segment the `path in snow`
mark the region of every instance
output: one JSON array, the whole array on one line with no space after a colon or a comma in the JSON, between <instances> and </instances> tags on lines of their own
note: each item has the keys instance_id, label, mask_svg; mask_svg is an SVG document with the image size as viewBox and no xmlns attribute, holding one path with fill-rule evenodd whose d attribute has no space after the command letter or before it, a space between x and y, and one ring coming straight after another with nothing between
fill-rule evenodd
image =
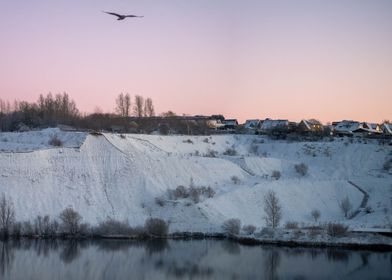
<instances>
[{"instance_id":1,"label":"path in snow","mask_svg":"<svg viewBox=\"0 0 392 280\"><path fill-rule=\"evenodd\" d=\"M244 171L251 176L255 176L256 174L248 167L246 162L244 158L244 157L235 158L231 157L225 157L224 159L228 160L232 162L238 166Z\"/></svg>"},{"instance_id":2,"label":"path in snow","mask_svg":"<svg viewBox=\"0 0 392 280\"><path fill-rule=\"evenodd\" d=\"M364 209L367 205L367 203L369 198L369 194L360 187L351 181L349 179L348 182L350 184L360 191L364 196L360 205L358 209L351 214L350 219L352 219L356 217L361 211L361 209Z\"/></svg>"}]
</instances>

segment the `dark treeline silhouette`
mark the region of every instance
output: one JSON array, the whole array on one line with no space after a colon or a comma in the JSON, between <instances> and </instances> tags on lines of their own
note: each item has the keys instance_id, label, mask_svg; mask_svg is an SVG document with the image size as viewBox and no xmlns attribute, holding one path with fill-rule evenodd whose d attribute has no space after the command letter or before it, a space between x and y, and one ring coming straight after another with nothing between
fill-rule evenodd
<instances>
[{"instance_id":1,"label":"dark treeline silhouette","mask_svg":"<svg viewBox=\"0 0 392 280\"><path fill-rule=\"evenodd\" d=\"M117 96L115 100L115 113L104 113L97 109L96 112L88 114L81 114L77 107L76 103L71 99L67 93L53 95L50 93L45 96L41 94L36 102L16 101L12 103L0 99L0 131L25 131L33 129L39 129L61 125L71 127L77 130L86 130L101 131L123 133L150 133L157 132L161 134L206 134L211 131L208 123L209 117L197 116L178 116L171 111L163 113L159 116L155 116L155 111L152 99L137 95L132 99L128 93L122 93Z\"/></svg>"},{"instance_id":2,"label":"dark treeline silhouette","mask_svg":"<svg viewBox=\"0 0 392 280\"><path fill-rule=\"evenodd\" d=\"M59 125L57 124L75 125L79 121L81 117L74 101L70 99L69 95L66 93L53 95L50 93L45 96L40 95L37 102L15 101L11 107L9 102L0 100L0 130L5 131L12 131L21 130L29 128L49 127Z\"/></svg>"},{"instance_id":3,"label":"dark treeline silhouette","mask_svg":"<svg viewBox=\"0 0 392 280\"><path fill-rule=\"evenodd\" d=\"M122 132L127 132L137 130L138 126L133 123L131 119L139 118L140 119L146 119L155 116L154 106L151 98L143 99L145 98L137 94L134 98L134 105L132 108L131 95L120 93L115 101L116 103L116 113L107 113L97 112L89 114L81 114L75 102L71 99L67 93L52 95L54 94L50 93L45 96L41 94L36 102L18 101L11 102L0 99L0 131L21 131L40 128L53 127L60 125L67 125L79 129L105 130L109 131L118 130ZM133 111L135 117L130 116Z\"/></svg>"}]
</instances>

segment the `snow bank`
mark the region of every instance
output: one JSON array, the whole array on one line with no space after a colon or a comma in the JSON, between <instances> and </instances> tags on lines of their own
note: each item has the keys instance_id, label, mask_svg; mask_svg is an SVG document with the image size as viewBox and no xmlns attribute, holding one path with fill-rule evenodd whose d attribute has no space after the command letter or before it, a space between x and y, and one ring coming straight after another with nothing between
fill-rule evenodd
<instances>
[{"instance_id":1,"label":"snow bank","mask_svg":"<svg viewBox=\"0 0 392 280\"><path fill-rule=\"evenodd\" d=\"M275 190L282 205L283 215L282 224L288 221L296 221L305 225L313 224L310 210L319 209L321 213L320 222L343 222L356 229L375 228L386 228L390 225L392 186L392 175L382 172L382 164L392 151L390 146L381 146L376 143L360 144L345 144L346 140L333 142L295 143L268 140L259 136L247 135L184 136L128 135L106 134L99 136L50 129L44 131L20 133L0 133L0 192L13 200L18 220L32 220L38 215L49 214L56 217L66 207L70 206L79 211L85 221L94 224L110 217L120 220L128 220L131 225L140 225L149 217L159 217L169 221L171 231L220 231L223 221L230 218L240 218L243 224L253 224L259 228L264 226L264 194L269 190ZM169 189L174 189L179 185L189 185L212 187L216 193L213 198L204 198L196 204L187 199L171 201L167 194ZM354 211L363 203L363 194L347 181L354 181L369 194L368 206L373 210L367 214L363 208L354 219L345 219L338 205L345 197L349 198ZM64 146L55 148L48 145L48 140L54 133L62 140ZM296 172L294 166L300 162L309 166L307 175L302 176ZM277 180L271 179L273 170L281 171L281 178ZM227 148L236 150L236 156L224 155ZM161 207L154 201L158 197L163 198L165 206ZM239 182L232 180L233 175L238 178Z\"/></svg>"}]
</instances>

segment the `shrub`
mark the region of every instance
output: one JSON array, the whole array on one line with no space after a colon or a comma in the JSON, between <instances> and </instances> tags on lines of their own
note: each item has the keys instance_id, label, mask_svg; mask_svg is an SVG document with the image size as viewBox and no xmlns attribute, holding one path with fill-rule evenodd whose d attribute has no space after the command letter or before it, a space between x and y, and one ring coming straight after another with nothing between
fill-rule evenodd
<instances>
[{"instance_id":1,"label":"shrub","mask_svg":"<svg viewBox=\"0 0 392 280\"><path fill-rule=\"evenodd\" d=\"M346 234L348 231L348 227L343 225L344 224L334 223L328 223L327 228L327 234L333 237L340 237L346 235Z\"/></svg>"},{"instance_id":2,"label":"shrub","mask_svg":"<svg viewBox=\"0 0 392 280\"><path fill-rule=\"evenodd\" d=\"M186 139L188 140L184 140L183 143L193 144L193 141L190 139Z\"/></svg>"},{"instance_id":3,"label":"shrub","mask_svg":"<svg viewBox=\"0 0 392 280\"><path fill-rule=\"evenodd\" d=\"M262 228L261 232L260 230L260 235L262 236L273 237L274 235L274 230L272 228L266 227L264 228Z\"/></svg>"},{"instance_id":4,"label":"shrub","mask_svg":"<svg viewBox=\"0 0 392 280\"><path fill-rule=\"evenodd\" d=\"M209 186L210 187L205 188L207 187L201 187L202 192L202 196L203 195L208 198L210 198L214 197L215 193L215 191Z\"/></svg>"},{"instance_id":5,"label":"shrub","mask_svg":"<svg viewBox=\"0 0 392 280\"><path fill-rule=\"evenodd\" d=\"M187 190L183 185L179 185L175 190L171 191L171 195L172 199L176 200L180 198L185 198L189 197L189 194Z\"/></svg>"},{"instance_id":6,"label":"shrub","mask_svg":"<svg viewBox=\"0 0 392 280\"><path fill-rule=\"evenodd\" d=\"M273 172L272 170L272 174L271 177L276 180L279 180L281 176L281 175L280 171L274 170Z\"/></svg>"},{"instance_id":7,"label":"shrub","mask_svg":"<svg viewBox=\"0 0 392 280\"><path fill-rule=\"evenodd\" d=\"M0 237L2 236L7 238L9 234L12 226L15 220L15 214L14 207L12 201L7 199L3 193L0 199Z\"/></svg>"},{"instance_id":8,"label":"shrub","mask_svg":"<svg viewBox=\"0 0 392 280\"><path fill-rule=\"evenodd\" d=\"M208 149L206 155L205 153L205 157L208 157L213 158L217 157L218 153L217 151L210 149Z\"/></svg>"},{"instance_id":9,"label":"shrub","mask_svg":"<svg viewBox=\"0 0 392 280\"><path fill-rule=\"evenodd\" d=\"M132 229L126 221L121 222L110 218L100 223L99 224L98 226L93 229L94 234L101 235L114 235L119 234L124 235L128 235L132 234L133 230Z\"/></svg>"},{"instance_id":10,"label":"shrub","mask_svg":"<svg viewBox=\"0 0 392 280\"><path fill-rule=\"evenodd\" d=\"M22 224L20 222L16 222L13 224L12 231L12 235L17 238L21 237L22 233Z\"/></svg>"},{"instance_id":11,"label":"shrub","mask_svg":"<svg viewBox=\"0 0 392 280\"><path fill-rule=\"evenodd\" d=\"M224 152L223 154L229 156L235 156L237 155L237 151L233 148L227 148Z\"/></svg>"},{"instance_id":12,"label":"shrub","mask_svg":"<svg viewBox=\"0 0 392 280\"><path fill-rule=\"evenodd\" d=\"M200 201L200 196L201 192L199 188L193 187L191 186L189 189L189 195L193 202L195 203L199 203Z\"/></svg>"},{"instance_id":13,"label":"shrub","mask_svg":"<svg viewBox=\"0 0 392 280\"><path fill-rule=\"evenodd\" d=\"M298 223L299 222L290 221L288 222L286 222L285 227L287 229L297 229L299 228Z\"/></svg>"},{"instance_id":14,"label":"shrub","mask_svg":"<svg viewBox=\"0 0 392 280\"><path fill-rule=\"evenodd\" d=\"M200 186L202 187L197 187L192 184L192 186L188 188L185 187L181 185L179 186L174 190L169 190L169 197L174 200L176 200L182 198L187 198L189 197L196 203L200 202L200 196L205 196L203 197L211 198L215 195L215 191L210 187Z\"/></svg>"},{"instance_id":15,"label":"shrub","mask_svg":"<svg viewBox=\"0 0 392 280\"><path fill-rule=\"evenodd\" d=\"M302 163L300 164L296 164L295 167L296 172L302 176L305 176L307 174L308 170L308 166L306 164Z\"/></svg>"},{"instance_id":16,"label":"shrub","mask_svg":"<svg viewBox=\"0 0 392 280\"><path fill-rule=\"evenodd\" d=\"M311 215L315 221L316 223L321 215L320 211L316 209L315 209L311 211Z\"/></svg>"},{"instance_id":17,"label":"shrub","mask_svg":"<svg viewBox=\"0 0 392 280\"><path fill-rule=\"evenodd\" d=\"M167 235L168 233L168 225L164 220L157 218L150 218L146 220L145 224L145 228L146 232L149 236L158 237L163 237Z\"/></svg>"},{"instance_id":18,"label":"shrub","mask_svg":"<svg viewBox=\"0 0 392 280\"><path fill-rule=\"evenodd\" d=\"M223 224L222 227L226 234L227 233L229 235L238 235L240 231L241 227L241 221L238 219L228 219L230 220L226 220Z\"/></svg>"},{"instance_id":19,"label":"shrub","mask_svg":"<svg viewBox=\"0 0 392 280\"><path fill-rule=\"evenodd\" d=\"M205 143L209 143L209 139L208 138L204 138L203 141Z\"/></svg>"},{"instance_id":20,"label":"shrub","mask_svg":"<svg viewBox=\"0 0 392 280\"><path fill-rule=\"evenodd\" d=\"M62 221L61 226L65 234L75 235L80 232L79 231L80 222L82 218L79 213L72 209L72 208L69 207L65 209L60 213L60 220Z\"/></svg>"},{"instance_id":21,"label":"shrub","mask_svg":"<svg viewBox=\"0 0 392 280\"><path fill-rule=\"evenodd\" d=\"M364 209L367 214L369 214L373 212L374 212L374 211L371 206L366 206L368 207L364 207L366 208Z\"/></svg>"},{"instance_id":22,"label":"shrub","mask_svg":"<svg viewBox=\"0 0 392 280\"><path fill-rule=\"evenodd\" d=\"M347 218L350 211L351 211L352 207L352 205L347 195L341 202L340 205L340 207L345 217Z\"/></svg>"},{"instance_id":23,"label":"shrub","mask_svg":"<svg viewBox=\"0 0 392 280\"><path fill-rule=\"evenodd\" d=\"M165 206L165 202L164 198L160 197L156 197L155 199L155 203L161 207L164 207Z\"/></svg>"},{"instance_id":24,"label":"shrub","mask_svg":"<svg viewBox=\"0 0 392 280\"><path fill-rule=\"evenodd\" d=\"M79 227L79 229L78 234L88 236L86 235L90 235L92 230L89 224L87 223L81 223Z\"/></svg>"},{"instance_id":25,"label":"shrub","mask_svg":"<svg viewBox=\"0 0 392 280\"><path fill-rule=\"evenodd\" d=\"M29 236L33 236L34 234L34 230L32 225L30 221L26 221L22 223L22 227L21 232L22 230L22 235Z\"/></svg>"},{"instance_id":26,"label":"shrub","mask_svg":"<svg viewBox=\"0 0 392 280\"><path fill-rule=\"evenodd\" d=\"M234 184L240 184L241 182L241 180L236 176L232 176L231 179Z\"/></svg>"},{"instance_id":27,"label":"shrub","mask_svg":"<svg viewBox=\"0 0 392 280\"><path fill-rule=\"evenodd\" d=\"M51 137L48 142L49 145L54 146L61 147L63 144L63 142L58 138L56 134L52 136Z\"/></svg>"},{"instance_id":28,"label":"shrub","mask_svg":"<svg viewBox=\"0 0 392 280\"><path fill-rule=\"evenodd\" d=\"M256 229L257 228L253 225L246 225L244 226L243 226L242 230L248 235L250 235L254 233Z\"/></svg>"}]
</instances>

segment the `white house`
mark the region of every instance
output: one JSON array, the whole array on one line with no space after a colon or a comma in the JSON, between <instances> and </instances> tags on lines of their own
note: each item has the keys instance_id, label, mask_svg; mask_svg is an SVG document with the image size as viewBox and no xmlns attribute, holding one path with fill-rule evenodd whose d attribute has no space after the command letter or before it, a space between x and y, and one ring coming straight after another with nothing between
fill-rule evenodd
<instances>
[{"instance_id":1,"label":"white house","mask_svg":"<svg viewBox=\"0 0 392 280\"><path fill-rule=\"evenodd\" d=\"M289 125L289 121L287 120L274 120L267 118L261 122L260 129L263 132L272 131L270 130L279 129L288 129Z\"/></svg>"},{"instance_id":2,"label":"white house","mask_svg":"<svg viewBox=\"0 0 392 280\"><path fill-rule=\"evenodd\" d=\"M360 128L360 122L356 121L348 120L342 120L344 121L339 122L334 126L333 131L335 134L340 135L353 135L353 131L354 131Z\"/></svg>"},{"instance_id":3,"label":"white house","mask_svg":"<svg viewBox=\"0 0 392 280\"><path fill-rule=\"evenodd\" d=\"M258 129L260 125L260 120L258 119L252 119L250 120L246 120L245 125L244 123L244 128L249 129Z\"/></svg>"},{"instance_id":4,"label":"white house","mask_svg":"<svg viewBox=\"0 0 392 280\"><path fill-rule=\"evenodd\" d=\"M388 123L384 123L381 125L381 129L384 135L391 136L392 136L392 124Z\"/></svg>"}]
</instances>

